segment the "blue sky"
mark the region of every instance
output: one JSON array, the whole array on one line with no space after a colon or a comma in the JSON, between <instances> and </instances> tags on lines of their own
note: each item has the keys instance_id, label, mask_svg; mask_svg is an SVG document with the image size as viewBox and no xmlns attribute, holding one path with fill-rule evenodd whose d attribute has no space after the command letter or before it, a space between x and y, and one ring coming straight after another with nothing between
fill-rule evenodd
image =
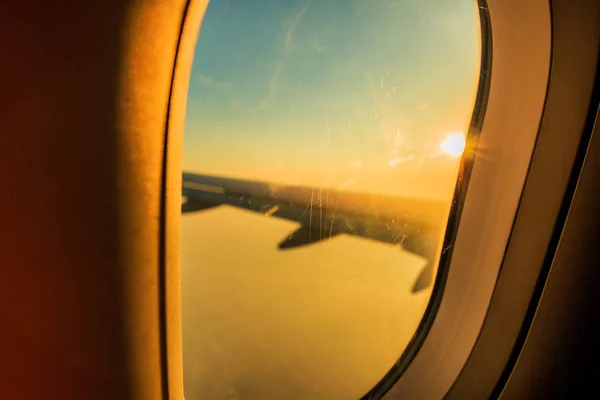
<instances>
[{"instance_id":1,"label":"blue sky","mask_svg":"<svg viewBox=\"0 0 600 400\"><path fill-rule=\"evenodd\" d=\"M478 9L475 0L210 0L196 48L189 89L184 141L184 169L203 173L292 184L343 186L362 191L405 191L414 187L416 194L449 189L455 178L455 162L439 161L404 165L401 160L425 158L435 152L445 134L466 131L471 116L478 79L480 56Z\"/></svg>"}]
</instances>

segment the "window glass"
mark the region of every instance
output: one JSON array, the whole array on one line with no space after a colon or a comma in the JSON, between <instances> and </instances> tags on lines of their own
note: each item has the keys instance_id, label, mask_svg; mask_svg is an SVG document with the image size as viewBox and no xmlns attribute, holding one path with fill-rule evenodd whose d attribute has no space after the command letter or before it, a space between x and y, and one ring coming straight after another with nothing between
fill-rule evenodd
<instances>
[{"instance_id":1,"label":"window glass","mask_svg":"<svg viewBox=\"0 0 600 400\"><path fill-rule=\"evenodd\" d=\"M254 0L211 0L203 20L195 54L188 97L183 154L182 277L184 382L186 399L351 399L363 396L386 374L403 353L422 318L430 298L479 81L481 50L478 6L474 0Z\"/></svg>"}]
</instances>

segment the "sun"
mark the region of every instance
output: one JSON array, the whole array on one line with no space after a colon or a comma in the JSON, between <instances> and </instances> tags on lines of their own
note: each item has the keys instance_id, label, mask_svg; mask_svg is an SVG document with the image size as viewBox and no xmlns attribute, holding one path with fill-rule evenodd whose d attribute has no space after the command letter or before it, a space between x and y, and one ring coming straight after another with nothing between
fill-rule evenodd
<instances>
[{"instance_id":1,"label":"sun","mask_svg":"<svg viewBox=\"0 0 600 400\"><path fill-rule=\"evenodd\" d=\"M463 153L465 149L466 145L466 141L463 134L459 133L449 135L444 139L440 145L441 150L445 153L454 157L460 157Z\"/></svg>"}]
</instances>

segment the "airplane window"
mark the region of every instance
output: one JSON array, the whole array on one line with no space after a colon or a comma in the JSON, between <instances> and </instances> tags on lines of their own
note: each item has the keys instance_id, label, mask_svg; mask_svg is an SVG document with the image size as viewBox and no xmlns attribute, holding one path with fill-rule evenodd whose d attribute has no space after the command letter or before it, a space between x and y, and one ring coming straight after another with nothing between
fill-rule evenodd
<instances>
[{"instance_id":1,"label":"airplane window","mask_svg":"<svg viewBox=\"0 0 600 400\"><path fill-rule=\"evenodd\" d=\"M211 0L203 20L192 69L186 114L183 163L182 246L182 298L184 381L186 399L358 399L378 383L405 351L420 322L430 300L479 83L481 50L478 4L473 0L283 1Z\"/></svg>"}]
</instances>

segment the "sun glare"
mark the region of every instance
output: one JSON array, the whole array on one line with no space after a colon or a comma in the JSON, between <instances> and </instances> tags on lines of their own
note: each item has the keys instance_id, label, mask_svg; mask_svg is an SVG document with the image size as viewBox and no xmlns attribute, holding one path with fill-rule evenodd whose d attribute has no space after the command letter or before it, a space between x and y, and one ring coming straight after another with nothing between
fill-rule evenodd
<instances>
[{"instance_id":1,"label":"sun glare","mask_svg":"<svg viewBox=\"0 0 600 400\"><path fill-rule=\"evenodd\" d=\"M457 133L449 135L441 144L440 147L443 152L454 157L460 157L465 150L466 142L463 134Z\"/></svg>"}]
</instances>

